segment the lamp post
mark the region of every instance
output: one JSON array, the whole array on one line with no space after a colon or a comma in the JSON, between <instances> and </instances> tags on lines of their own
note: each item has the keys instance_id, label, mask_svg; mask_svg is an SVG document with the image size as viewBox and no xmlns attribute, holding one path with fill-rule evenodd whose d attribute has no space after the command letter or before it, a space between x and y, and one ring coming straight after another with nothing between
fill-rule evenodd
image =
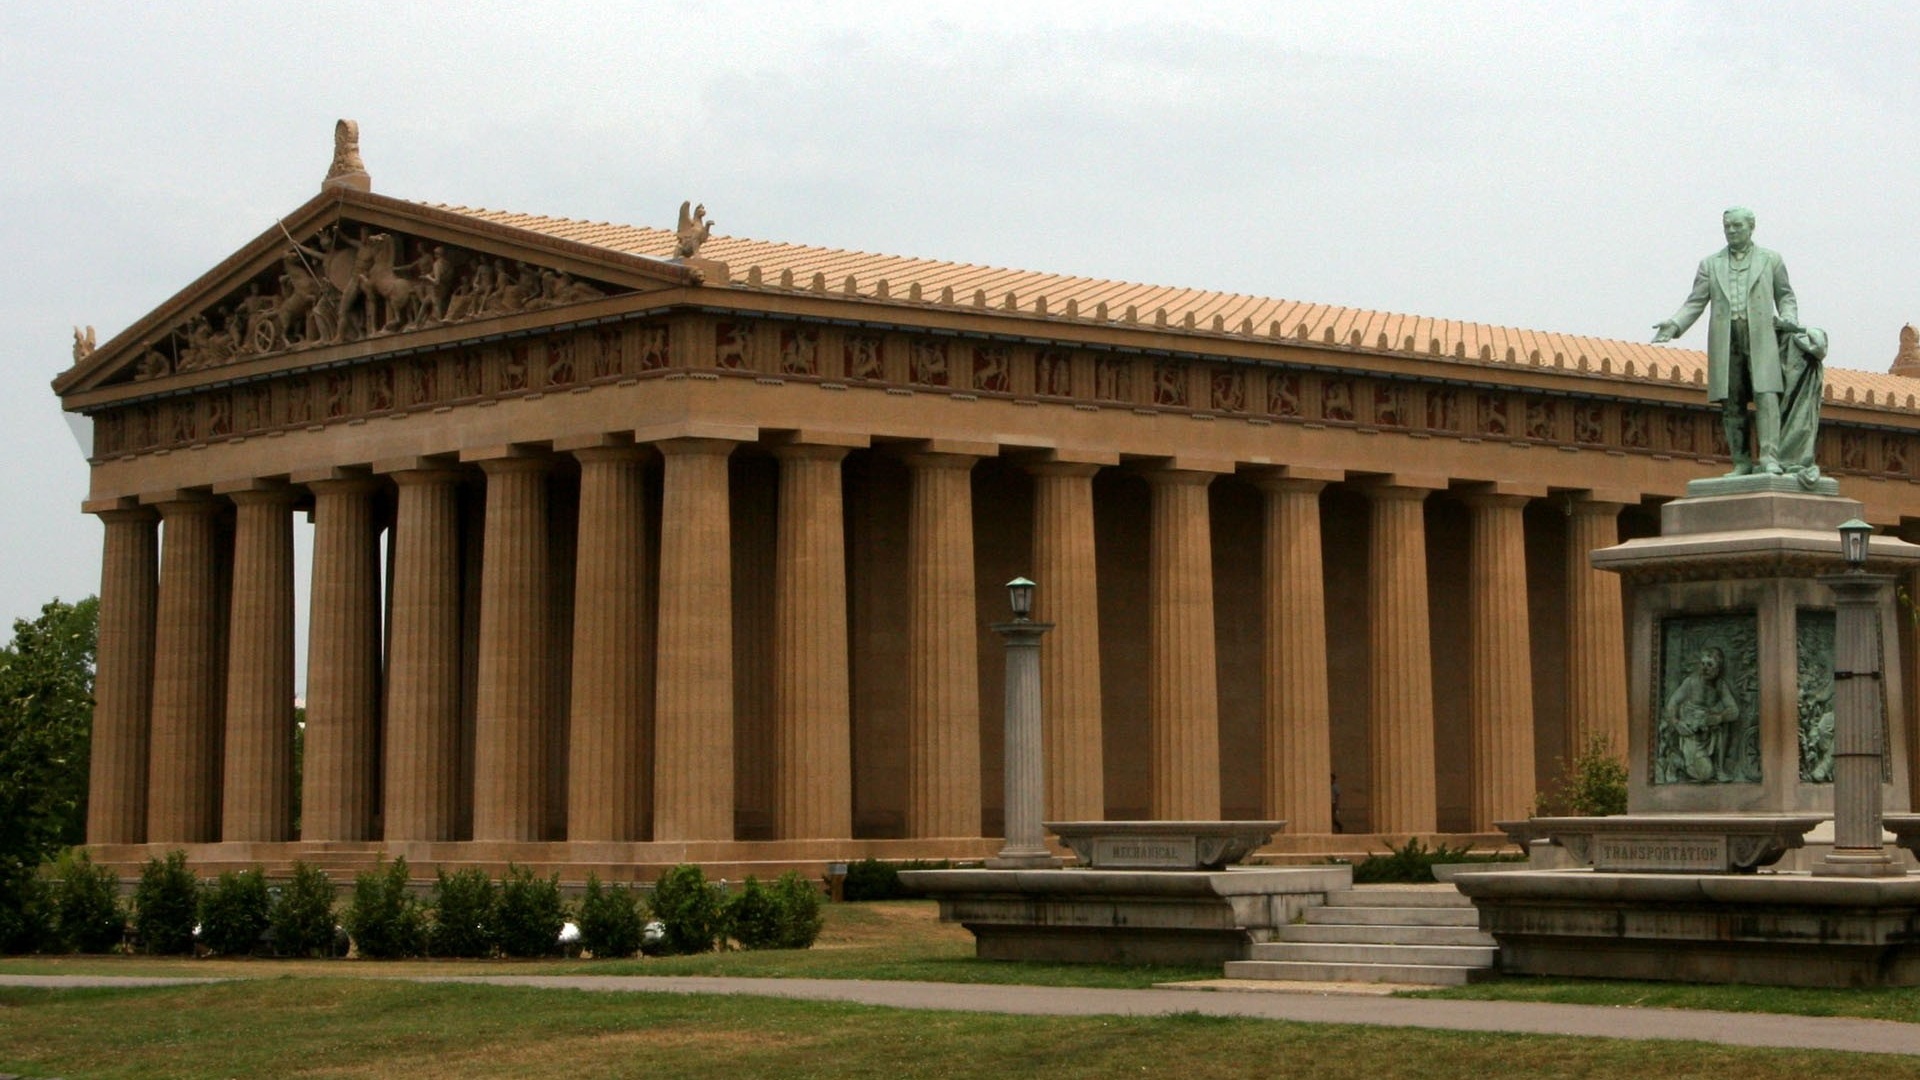
<instances>
[{"instance_id":1,"label":"lamp post","mask_svg":"<svg viewBox=\"0 0 1920 1080\"><path fill-rule=\"evenodd\" d=\"M1876 877L1904 875L1903 865L1889 857L1882 842L1883 710L1882 653L1878 621L1883 590L1895 580L1891 575L1867 573L1865 569L1872 527L1857 518L1838 526L1846 572L1819 577L1835 595L1834 693L1834 847L1812 870L1815 875Z\"/></svg>"},{"instance_id":2,"label":"lamp post","mask_svg":"<svg viewBox=\"0 0 1920 1080\"><path fill-rule=\"evenodd\" d=\"M1003 772L1004 844L998 856L985 862L989 869L1057 868L1062 862L1051 854L1044 841L1044 767L1039 660L1039 641L1053 624L1032 622L1031 615L1035 583L1021 576L1007 583L1013 621L990 625L1006 642Z\"/></svg>"}]
</instances>

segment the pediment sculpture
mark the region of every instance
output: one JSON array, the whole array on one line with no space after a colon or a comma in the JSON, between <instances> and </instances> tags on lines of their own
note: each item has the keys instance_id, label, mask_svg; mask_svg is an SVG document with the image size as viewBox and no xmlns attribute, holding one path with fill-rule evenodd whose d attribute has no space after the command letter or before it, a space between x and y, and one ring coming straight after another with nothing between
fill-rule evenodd
<instances>
[{"instance_id":1,"label":"pediment sculpture","mask_svg":"<svg viewBox=\"0 0 1920 1080\"><path fill-rule=\"evenodd\" d=\"M563 271L343 221L320 230L304 242L292 242L276 265L221 301L186 318L136 362L134 377L141 380L231 363L241 359L352 342L484 318L556 307L601 298L622 290L615 286L583 280Z\"/></svg>"}]
</instances>

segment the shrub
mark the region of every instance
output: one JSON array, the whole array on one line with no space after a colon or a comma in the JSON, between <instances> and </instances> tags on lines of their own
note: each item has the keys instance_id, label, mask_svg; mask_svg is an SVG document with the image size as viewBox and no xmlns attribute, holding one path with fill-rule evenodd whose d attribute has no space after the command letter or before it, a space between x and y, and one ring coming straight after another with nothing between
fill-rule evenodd
<instances>
[{"instance_id":1,"label":"shrub","mask_svg":"<svg viewBox=\"0 0 1920 1080\"><path fill-rule=\"evenodd\" d=\"M0 953L23 954L44 950L54 944L50 891L43 879L32 871L0 875Z\"/></svg>"},{"instance_id":2,"label":"shrub","mask_svg":"<svg viewBox=\"0 0 1920 1080\"><path fill-rule=\"evenodd\" d=\"M439 873L434 896L435 918L429 937L429 949L434 956L476 958L490 957L497 943L500 931L498 890L485 872L475 867L449 874L443 869Z\"/></svg>"},{"instance_id":3,"label":"shrub","mask_svg":"<svg viewBox=\"0 0 1920 1080\"><path fill-rule=\"evenodd\" d=\"M559 936L567 914L560 896L558 874L545 879L537 878L529 868L510 866L500 885L499 920L501 949L507 956L532 957L554 955L560 951Z\"/></svg>"},{"instance_id":4,"label":"shrub","mask_svg":"<svg viewBox=\"0 0 1920 1080\"><path fill-rule=\"evenodd\" d=\"M1623 814L1627 811L1628 772L1625 763L1616 752L1611 739L1603 734L1596 733L1589 736L1583 748L1565 768L1561 777L1541 798L1542 815L1603 816Z\"/></svg>"},{"instance_id":5,"label":"shrub","mask_svg":"<svg viewBox=\"0 0 1920 1080\"><path fill-rule=\"evenodd\" d=\"M345 916L345 926L361 957L372 959L402 958L421 954L424 944L424 918L418 901L409 890L407 864L402 856L384 867L358 875Z\"/></svg>"},{"instance_id":6,"label":"shrub","mask_svg":"<svg viewBox=\"0 0 1920 1080\"><path fill-rule=\"evenodd\" d=\"M902 894L897 868L872 857L849 864L843 885L842 894L844 900L849 902L894 899Z\"/></svg>"},{"instance_id":7,"label":"shrub","mask_svg":"<svg viewBox=\"0 0 1920 1080\"><path fill-rule=\"evenodd\" d=\"M269 932L275 952L280 955L302 957L333 955L336 951L336 924L333 909L337 891L325 872L302 862L294 862L290 882L279 890L271 907Z\"/></svg>"},{"instance_id":8,"label":"shrub","mask_svg":"<svg viewBox=\"0 0 1920 1080\"><path fill-rule=\"evenodd\" d=\"M722 900L708 884L698 866L683 864L671 868L663 874L656 884L651 899L651 906L655 916L664 926L663 952L670 954L695 954L712 950L722 928Z\"/></svg>"},{"instance_id":9,"label":"shrub","mask_svg":"<svg viewBox=\"0 0 1920 1080\"><path fill-rule=\"evenodd\" d=\"M186 864L185 852L176 850L167 855L164 861L157 857L150 858L144 866L134 894L133 931L140 948L149 954L170 955L186 954L192 952L198 901L198 882Z\"/></svg>"},{"instance_id":10,"label":"shrub","mask_svg":"<svg viewBox=\"0 0 1920 1080\"><path fill-rule=\"evenodd\" d=\"M811 948L824 923L821 891L795 871L787 871L773 884L772 891L779 903L779 947L793 949Z\"/></svg>"},{"instance_id":11,"label":"shrub","mask_svg":"<svg viewBox=\"0 0 1920 1080\"><path fill-rule=\"evenodd\" d=\"M724 914L728 934L744 948L750 950L780 948L779 901L772 891L761 886L757 879L749 875L740 891L726 902Z\"/></svg>"},{"instance_id":12,"label":"shrub","mask_svg":"<svg viewBox=\"0 0 1920 1080\"><path fill-rule=\"evenodd\" d=\"M126 913L119 900L117 880L108 869L93 865L84 849L74 848L63 855L55 869L53 905L56 938L64 948L81 953L107 953L120 944L126 930Z\"/></svg>"},{"instance_id":13,"label":"shrub","mask_svg":"<svg viewBox=\"0 0 1920 1080\"><path fill-rule=\"evenodd\" d=\"M257 868L241 872L227 871L202 890L199 905L202 944L212 953L220 955L249 955L256 949L269 925L270 900L264 873Z\"/></svg>"},{"instance_id":14,"label":"shrub","mask_svg":"<svg viewBox=\"0 0 1920 1080\"><path fill-rule=\"evenodd\" d=\"M819 890L796 872L787 871L770 886L763 886L750 875L740 892L726 903L726 921L729 933L745 950L810 948L823 924Z\"/></svg>"},{"instance_id":15,"label":"shrub","mask_svg":"<svg viewBox=\"0 0 1920 1080\"><path fill-rule=\"evenodd\" d=\"M1405 883L1431 883L1435 880L1430 868L1436 863L1460 862L1472 851L1470 846L1451 848L1443 843L1429 849L1415 836L1398 848L1389 848L1389 854L1372 856L1353 866L1352 880L1356 884Z\"/></svg>"},{"instance_id":16,"label":"shrub","mask_svg":"<svg viewBox=\"0 0 1920 1080\"><path fill-rule=\"evenodd\" d=\"M596 958L613 959L630 957L640 949L644 920L639 892L634 888L612 884L604 885L590 873L579 907L579 924L582 935L582 946Z\"/></svg>"}]
</instances>

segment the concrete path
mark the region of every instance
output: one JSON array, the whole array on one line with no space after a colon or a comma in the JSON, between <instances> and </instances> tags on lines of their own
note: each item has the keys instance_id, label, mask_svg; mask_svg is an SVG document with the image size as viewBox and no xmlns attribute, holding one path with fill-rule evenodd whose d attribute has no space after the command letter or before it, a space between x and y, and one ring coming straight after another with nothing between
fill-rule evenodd
<instances>
[{"instance_id":1,"label":"concrete path","mask_svg":"<svg viewBox=\"0 0 1920 1080\"><path fill-rule=\"evenodd\" d=\"M1066 1016L1106 1015L1149 1016L1185 1013L1305 1022L1632 1039L1691 1040L1739 1046L1816 1049L1920 1056L1920 1025L1859 1019L1648 1008L1395 998L1344 993L1173 989L1129 990L857 980L617 976L409 976L401 981L624 992L741 995L855 1003L896 1008ZM188 985L225 979L0 975L0 986L49 988Z\"/></svg>"}]
</instances>

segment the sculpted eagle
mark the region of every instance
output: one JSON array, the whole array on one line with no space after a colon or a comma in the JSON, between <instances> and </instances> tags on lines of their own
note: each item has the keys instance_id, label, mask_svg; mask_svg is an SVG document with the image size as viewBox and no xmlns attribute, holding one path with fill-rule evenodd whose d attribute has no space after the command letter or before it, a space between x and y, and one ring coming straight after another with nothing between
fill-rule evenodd
<instances>
[{"instance_id":1,"label":"sculpted eagle","mask_svg":"<svg viewBox=\"0 0 1920 1080\"><path fill-rule=\"evenodd\" d=\"M683 202L680 210L677 231L676 257L682 259L694 257L711 232L713 222L706 219L706 209L703 204L694 208L690 202Z\"/></svg>"}]
</instances>

